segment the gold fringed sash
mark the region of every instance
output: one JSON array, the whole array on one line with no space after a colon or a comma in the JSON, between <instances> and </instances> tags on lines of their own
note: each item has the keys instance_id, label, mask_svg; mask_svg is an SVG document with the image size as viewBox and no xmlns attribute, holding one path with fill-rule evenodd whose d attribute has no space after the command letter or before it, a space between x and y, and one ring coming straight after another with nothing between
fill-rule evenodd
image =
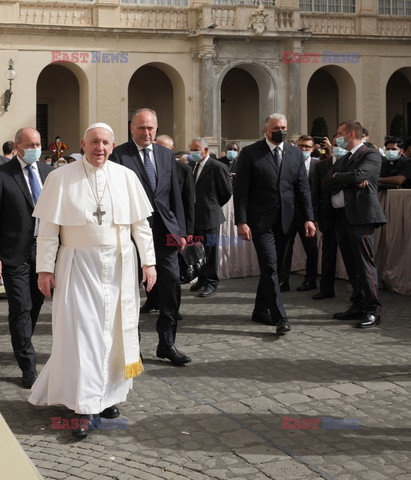
<instances>
[{"instance_id":1,"label":"gold fringed sash","mask_svg":"<svg viewBox=\"0 0 411 480\"><path fill-rule=\"evenodd\" d=\"M144 370L143 364L141 360L141 358L139 361L125 366L124 374L126 379L134 378L135 377L141 374Z\"/></svg>"}]
</instances>

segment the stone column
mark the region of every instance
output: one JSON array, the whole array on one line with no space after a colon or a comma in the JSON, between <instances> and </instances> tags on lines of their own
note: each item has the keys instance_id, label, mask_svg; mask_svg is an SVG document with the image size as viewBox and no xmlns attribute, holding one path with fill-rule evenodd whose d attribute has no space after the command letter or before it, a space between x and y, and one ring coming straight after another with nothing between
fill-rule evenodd
<instances>
[{"instance_id":1,"label":"stone column","mask_svg":"<svg viewBox=\"0 0 411 480\"><path fill-rule=\"evenodd\" d=\"M289 138L294 138L301 135L301 84L300 63L297 62L289 64L289 100L288 127ZM300 41L295 41L293 45L293 52L301 54L302 52Z\"/></svg>"},{"instance_id":2,"label":"stone column","mask_svg":"<svg viewBox=\"0 0 411 480\"><path fill-rule=\"evenodd\" d=\"M202 129L201 135L209 139L214 139L217 137L216 133L217 107L215 83L213 68L213 59L215 55L214 46L212 43L207 45L203 45L199 47L199 56L201 64L200 69L200 104L202 105L200 123L201 121Z\"/></svg>"}]
</instances>

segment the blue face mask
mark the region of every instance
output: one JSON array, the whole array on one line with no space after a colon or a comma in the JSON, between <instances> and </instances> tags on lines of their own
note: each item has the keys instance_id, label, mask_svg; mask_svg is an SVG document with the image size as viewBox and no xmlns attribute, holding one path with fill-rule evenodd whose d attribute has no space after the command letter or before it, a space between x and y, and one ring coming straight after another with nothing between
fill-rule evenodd
<instances>
[{"instance_id":1,"label":"blue face mask","mask_svg":"<svg viewBox=\"0 0 411 480\"><path fill-rule=\"evenodd\" d=\"M336 137L335 141L336 141L337 146L343 149L345 149L348 144L349 143L345 141L343 136L341 137Z\"/></svg>"},{"instance_id":2,"label":"blue face mask","mask_svg":"<svg viewBox=\"0 0 411 480\"><path fill-rule=\"evenodd\" d=\"M33 149L22 149L24 150L24 154L23 159L26 163L30 165L36 163L39 159L41 155L41 148L35 148Z\"/></svg>"},{"instance_id":3,"label":"blue face mask","mask_svg":"<svg viewBox=\"0 0 411 480\"><path fill-rule=\"evenodd\" d=\"M336 158L337 160L346 154L347 152L348 151L343 148L339 147L333 147L333 154Z\"/></svg>"},{"instance_id":4,"label":"blue face mask","mask_svg":"<svg viewBox=\"0 0 411 480\"><path fill-rule=\"evenodd\" d=\"M237 158L238 154L238 152L233 150L229 150L226 152L226 156L228 160L235 160Z\"/></svg>"},{"instance_id":5,"label":"blue face mask","mask_svg":"<svg viewBox=\"0 0 411 480\"><path fill-rule=\"evenodd\" d=\"M395 150L387 150L385 153L385 158L386 156L387 160L397 160L399 157L399 151Z\"/></svg>"},{"instance_id":6,"label":"blue face mask","mask_svg":"<svg viewBox=\"0 0 411 480\"><path fill-rule=\"evenodd\" d=\"M306 160L310 157L311 153L310 151L302 151L303 157L304 155L304 160Z\"/></svg>"},{"instance_id":7,"label":"blue face mask","mask_svg":"<svg viewBox=\"0 0 411 480\"><path fill-rule=\"evenodd\" d=\"M191 151L191 156L193 161L196 162L200 162L202 159L202 155L200 151Z\"/></svg>"}]
</instances>

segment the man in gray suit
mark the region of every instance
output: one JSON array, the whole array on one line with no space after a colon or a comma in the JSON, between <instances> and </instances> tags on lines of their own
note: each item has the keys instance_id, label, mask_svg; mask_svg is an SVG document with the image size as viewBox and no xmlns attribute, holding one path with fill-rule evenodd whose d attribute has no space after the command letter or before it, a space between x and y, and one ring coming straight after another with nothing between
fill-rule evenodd
<instances>
[{"instance_id":1,"label":"man in gray suit","mask_svg":"<svg viewBox=\"0 0 411 480\"><path fill-rule=\"evenodd\" d=\"M226 220L221 208L229 201L232 192L230 175L228 169L223 163L211 158L208 153L208 143L204 138L198 137L192 140L190 147L194 163L195 199L195 238L200 236L206 252L206 263L205 272L200 275L197 282L191 286L190 291L199 291L199 297L205 298L214 294L219 284L218 269L219 226Z\"/></svg>"},{"instance_id":2,"label":"man in gray suit","mask_svg":"<svg viewBox=\"0 0 411 480\"><path fill-rule=\"evenodd\" d=\"M329 192L329 197L335 212L335 223L337 240L353 291L351 298L352 304L346 311L334 314L333 318L340 320L358 319L357 328L368 328L379 324L381 306L378 296L378 279L374 256L374 227L385 224L386 220L377 196L377 184L381 169L382 157L377 150L366 147L362 140L363 129L360 123L351 120L342 122L338 127L336 139L337 146L345 149L349 152L339 159L331 168L323 180L323 188Z\"/></svg>"}]
</instances>

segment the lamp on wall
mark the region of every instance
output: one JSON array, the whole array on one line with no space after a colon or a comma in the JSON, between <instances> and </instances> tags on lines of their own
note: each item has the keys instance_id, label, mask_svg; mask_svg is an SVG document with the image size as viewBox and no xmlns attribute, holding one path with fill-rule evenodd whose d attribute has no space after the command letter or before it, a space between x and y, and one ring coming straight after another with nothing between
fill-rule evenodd
<instances>
[{"instance_id":1,"label":"lamp on wall","mask_svg":"<svg viewBox=\"0 0 411 480\"><path fill-rule=\"evenodd\" d=\"M9 88L5 91L4 98L5 98L4 103L4 111L8 111L8 107L10 104L12 93L13 95L12 88L12 83L15 78L16 78L17 74L15 70L14 69L14 63L12 59L10 59L9 62L8 70L6 70L5 75L6 78L9 82Z\"/></svg>"}]
</instances>

